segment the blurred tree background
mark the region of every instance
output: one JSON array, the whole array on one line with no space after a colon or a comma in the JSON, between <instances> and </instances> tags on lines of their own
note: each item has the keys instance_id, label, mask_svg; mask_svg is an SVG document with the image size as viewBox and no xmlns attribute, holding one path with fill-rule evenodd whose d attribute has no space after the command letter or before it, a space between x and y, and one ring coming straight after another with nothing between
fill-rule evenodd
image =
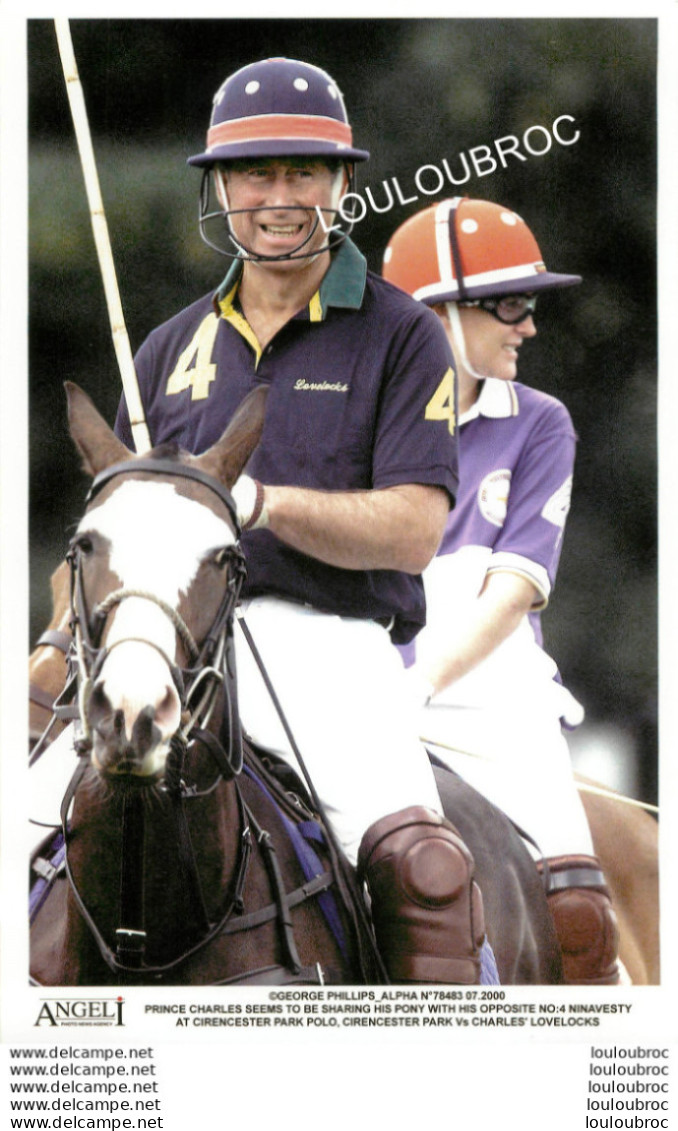
<instances>
[{"instance_id":1,"label":"blurred tree background","mask_svg":"<svg viewBox=\"0 0 678 1131\"><path fill-rule=\"evenodd\" d=\"M590 761L588 767L653 802L657 789L656 337L656 21L652 19L101 20L71 20L74 47L85 95L128 331L134 351L152 328L219 283L228 263L201 243L197 229L199 171L186 166L186 157L202 150L214 94L227 74L248 62L276 54L300 58L327 68L344 93L357 144L373 154L359 173L358 192L369 186L378 207L387 201L382 182L396 176L407 203L379 213L370 208L354 236L375 271L392 230L414 211L456 191L501 202L522 213L535 233L551 269L584 275L584 285L542 298L538 317L539 335L521 354L520 378L564 400L580 436L574 491L559 577L545 623L546 644L588 715L573 749L594 748L597 734L615 763L610 772ZM50 619L49 575L63 557L69 530L81 513L86 483L67 435L62 380L81 383L112 423L121 388L52 21L28 22L30 169L30 315L31 641ZM415 173L425 164L461 170L461 154L494 141L516 135L528 160L480 166L459 190L450 185L428 198L414 188ZM571 115L581 136L573 146L554 145L541 156L529 154L521 139L532 126L550 127L559 115ZM545 133L531 133L534 150L543 147Z\"/></svg>"}]
</instances>

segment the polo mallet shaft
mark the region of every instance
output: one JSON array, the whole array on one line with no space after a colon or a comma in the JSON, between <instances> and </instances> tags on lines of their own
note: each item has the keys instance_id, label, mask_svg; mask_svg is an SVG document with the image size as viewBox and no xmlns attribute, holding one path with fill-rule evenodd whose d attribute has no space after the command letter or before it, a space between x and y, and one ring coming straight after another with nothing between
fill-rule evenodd
<instances>
[{"instance_id":1,"label":"polo mallet shaft","mask_svg":"<svg viewBox=\"0 0 678 1131\"><path fill-rule=\"evenodd\" d=\"M651 803L643 802L626 796L611 788L594 784L583 778L575 772L574 777L575 784L579 792L589 793L645 810L651 813L659 814L659 808ZM488 762L495 761L491 756L480 754L449 745L436 740L420 736L419 740L425 745L449 751L455 754Z\"/></svg>"},{"instance_id":2,"label":"polo mallet shaft","mask_svg":"<svg viewBox=\"0 0 678 1131\"><path fill-rule=\"evenodd\" d=\"M94 238L103 281L114 347L121 376L136 451L140 454L149 450L152 446L145 418L132 354L124 320L107 224L100 189L83 92L76 64L68 19L54 19L60 55L85 183Z\"/></svg>"}]
</instances>

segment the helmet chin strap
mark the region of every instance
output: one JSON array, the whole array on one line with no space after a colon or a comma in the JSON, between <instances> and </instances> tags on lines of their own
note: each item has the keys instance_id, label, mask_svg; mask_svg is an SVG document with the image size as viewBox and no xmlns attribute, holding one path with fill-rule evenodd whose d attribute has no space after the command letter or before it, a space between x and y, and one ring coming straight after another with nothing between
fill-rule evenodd
<instances>
[{"instance_id":1,"label":"helmet chin strap","mask_svg":"<svg viewBox=\"0 0 678 1131\"><path fill-rule=\"evenodd\" d=\"M268 210L274 211L275 207L231 210L229 204L226 178L222 169L214 168L215 191L222 215L226 222L228 230L228 237L236 250L232 252L218 246L206 237L202 222L209 217L204 211L201 217L201 234L208 245L223 254L255 263L273 263L292 260L308 260L313 261L349 236L353 226L352 222L346 231L334 232L335 240L329 239L323 246L310 252L302 253L302 249L308 245L315 235L321 222L320 211L331 213L333 219L327 227L328 235L331 224L336 217L343 192L344 178L344 166L337 171L332 188L331 204L329 209L321 209L317 207L291 206L295 211L315 212L315 220L309 233L296 248L289 252L270 256L256 253L241 242L234 233L231 217L238 214L262 212Z\"/></svg>"},{"instance_id":2,"label":"helmet chin strap","mask_svg":"<svg viewBox=\"0 0 678 1131\"><path fill-rule=\"evenodd\" d=\"M454 345L455 354L458 361L464 368L469 375L481 381L492 375L479 373L472 365L467 355L465 338L458 306L456 302L445 302L445 306L450 324Z\"/></svg>"}]
</instances>

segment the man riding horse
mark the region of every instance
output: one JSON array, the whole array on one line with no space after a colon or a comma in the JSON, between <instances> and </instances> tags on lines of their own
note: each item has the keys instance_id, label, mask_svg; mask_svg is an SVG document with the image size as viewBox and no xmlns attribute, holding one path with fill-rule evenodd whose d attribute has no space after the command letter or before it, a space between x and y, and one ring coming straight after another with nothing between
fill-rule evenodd
<instances>
[{"instance_id":1,"label":"man riding horse","mask_svg":"<svg viewBox=\"0 0 678 1131\"><path fill-rule=\"evenodd\" d=\"M270 388L263 439L235 489L248 570L241 609L337 839L368 885L377 940L391 981L477 983L484 932L481 895L473 881L473 859L454 827L444 818L432 771L419 739L400 661L391 644L410 641L425 621L421 572L437 549L458 484L454 400L434 420L426 408L443 385L453 386L453 360L447 340L434 314L369 272L360 253L337 222L338 204L352 181L354 164L370 156L354 146L341 92L330 76L313 65L285 59L269 59L242 68L224 82L216 96L205 150L188 161L203 170L200 227L205 241L234 260L223 284L152 332L135 358L140 390L153 445L173 440L196 455L216 441L245 395L260 383ZM261 674L240 633L237 640L240 715L252 742L295 763L288 737L264 690ZM122 401L116 432L132 448L127 405Z\"/></svg>"}]
</instances>

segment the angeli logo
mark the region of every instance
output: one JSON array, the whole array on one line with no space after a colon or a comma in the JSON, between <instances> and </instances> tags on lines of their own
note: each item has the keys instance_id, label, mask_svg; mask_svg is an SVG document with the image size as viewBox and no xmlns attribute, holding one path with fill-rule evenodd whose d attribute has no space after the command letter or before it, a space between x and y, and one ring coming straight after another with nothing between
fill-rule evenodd
<instances>
[{"instance_id":1,"label":"angeli logo","mask_svg":"<svg viewBox=\"0 0 678 1131\"><path fill-rule=\"evenodd\" d=\"M53 1027L74 1026L101 1027L124 1027L123 1014L124 999L120 996L112 998L49 998L43 999L34 1026L39 1027L46 1025Z\"/></svg>"}]
</instances>

